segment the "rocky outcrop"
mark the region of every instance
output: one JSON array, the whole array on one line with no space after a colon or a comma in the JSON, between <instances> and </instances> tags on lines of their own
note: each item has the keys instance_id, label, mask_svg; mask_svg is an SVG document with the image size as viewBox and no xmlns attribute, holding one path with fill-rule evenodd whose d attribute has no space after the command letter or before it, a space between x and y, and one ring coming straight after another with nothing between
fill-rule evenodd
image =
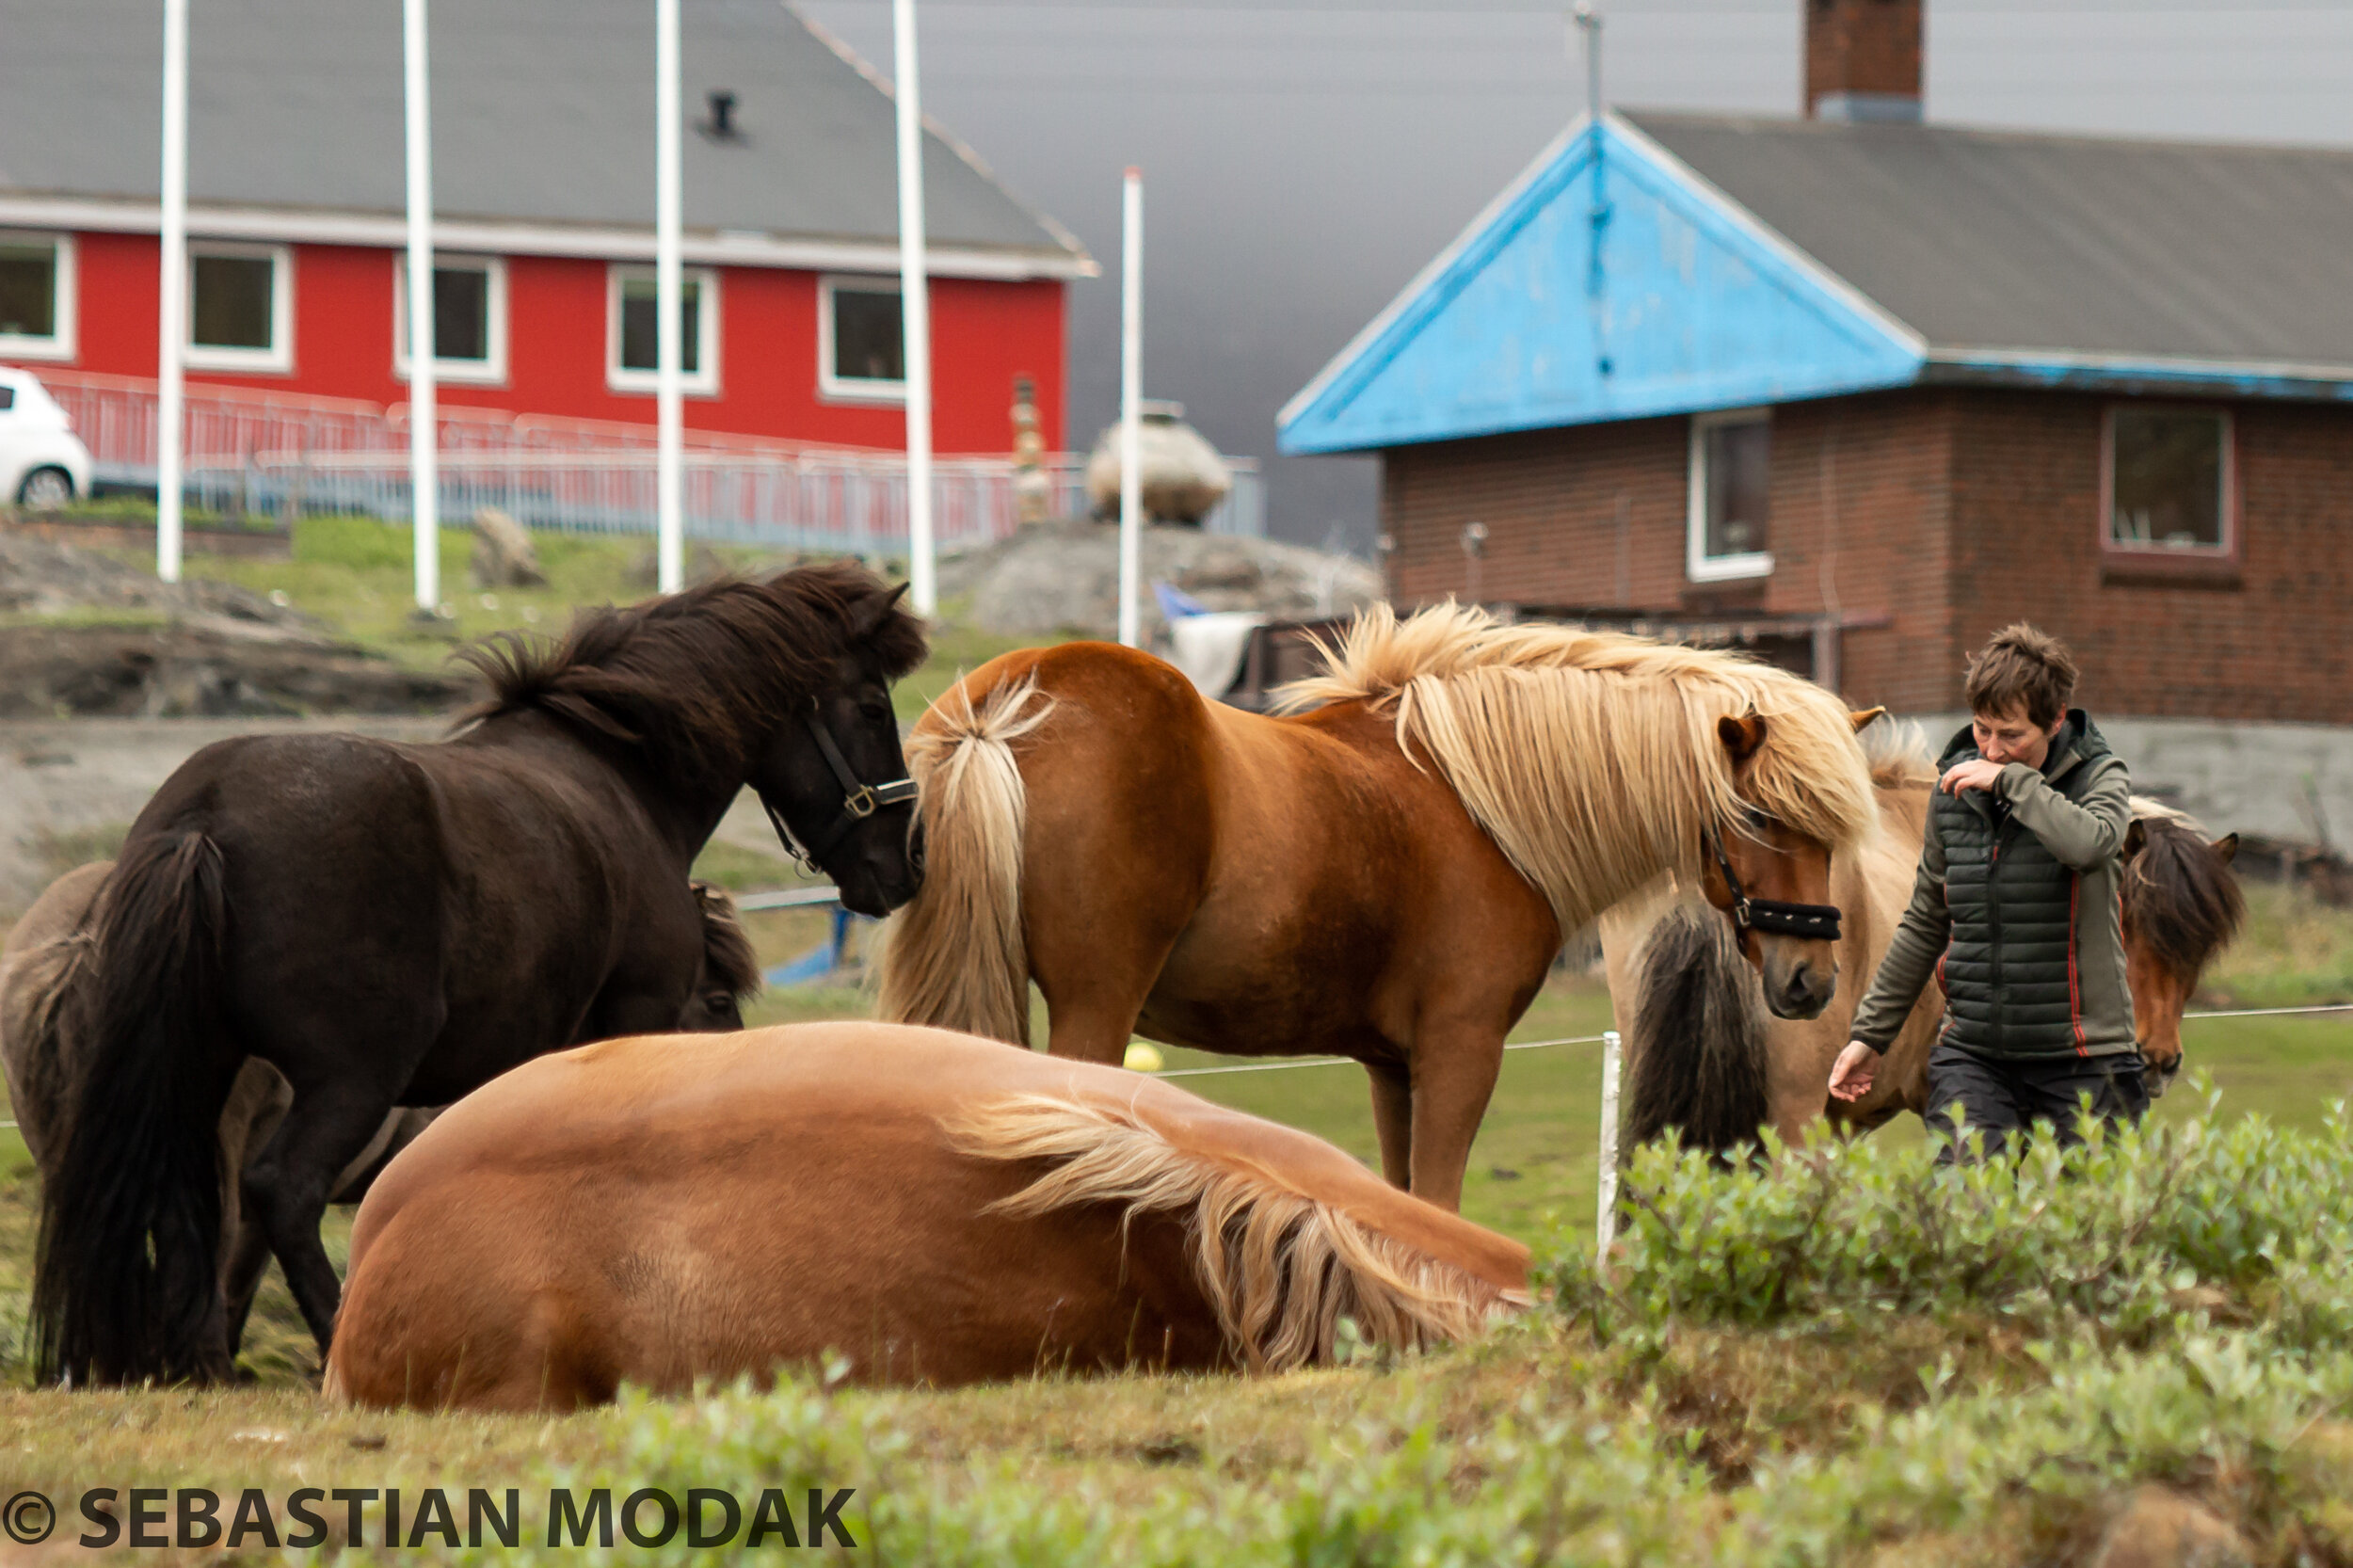
<instances>
[{"instance_id":1,"label":"rocky outcrop","mask_svg":"<svg viewBox=\"0 0 2353 1568\"><path fill-rule=\"evenodd\" d=\"M1082 520L1038 524L996 544L945 557L939 568L942 599L957 605L954 616L981 629L1007 635L1042 636L1072 632L1109 639L1117 630L1118 536L1114 528ZM1278 541L1208 534L1187 527L1153 526L1142 538L1143 626L1148 642L1158 644L1165 622L1151 590L1155 582L1171 585L1212 611L1249 611L1276 620L1346 615L1383 597L1378 572L1361 560Z\"/></svg>"}]
</instances>

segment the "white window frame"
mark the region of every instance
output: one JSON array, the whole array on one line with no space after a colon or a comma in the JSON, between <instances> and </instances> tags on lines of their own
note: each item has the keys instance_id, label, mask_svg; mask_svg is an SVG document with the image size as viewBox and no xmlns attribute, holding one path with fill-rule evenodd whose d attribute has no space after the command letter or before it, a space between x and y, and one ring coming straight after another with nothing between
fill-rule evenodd
<instances>
[{"instance_id":1,"label":"white window frame","mask_svg":"<svg viewBox=\"0 0 2353 1568\"><path fill-rule=\"evenodd\" d=\"M1694 415L1690 422L1688 471L1687 577L1693 582L1725 582L1767 576L1773 570L1773 556L1769 551L1711 556L1706 553L1708 476L1706 469L1707 433L1728 425L1772 423L1770 407L1724 410Z\"/></svg>"},{"instance_id":2,"label":"white window frame","mask_svg":"<svg viewBox=\"0 0 2353 1568\"><path fill-rule=\"evenodd\" d=\"M681 268L681 285L690 281L699 285L696 352L699 369L680 373L680 388L688 395L715 396L719 391L720 298L719 270L714 268L690 266ZM658 372L624 368L621 364L621 307L624 281L654 281L657 269L648 265L614 263L608 266L606 365L608 389L618 392L652 393L658 391Z\"/></svg>"},{"instance_id":3,"label":"white window frame","mask_svg":"<svg viewBox=\"0 0 2353 1568\"><path fill-rule=\"evenodd\" d=\"M822 275L818 287L818 383L821 397L829 402L903 405L906 397L905 382L863 378L843 378L835 375L836 323L835 301L838 292L901 295L901 280L896 275Z\"/></svg>"},{"instance_id":4,"label":"white window frame","mask_svg":"<svg viewBox=\"0 0 2353 1568\"><path fill-rule=\"evenodd\" d=\"M294 256L290 246L191 240L187 247L186 338L184 363L193 369L252 373L285 374L292 372L294 360ZM196 313L194 295L195 261L204 257L266 258L272 262L271 346L265 349L198 344L194 342Z\"/></svg>"},{"instance_id":5,"label":"white window frame","mask_svg":"<svg viewBox=\"0 0 2353 1568\"><path fill-rule=\"evenodd\" d=\"M435 356L435 376L438 382L501 386L508 379L507 280L505 260L493 256L435 252L435 270L483 269L487 274L487 359L479 360ZM410 376L409 336L408 323L408 263L405 253L393 252L393 363L395 377L406 381Z\"/></svg>"},{"instance_id":6,"label":"white window frame","mask_svg":"<svg viewBox=\"0 0 2353 1568\"><path fill-rule=\"evenodd\" d=\"M69 232L31 232L0 229L0 245L24 246L52 245L54 255L53 308L55 329L49 336L0 332L0 357L15 360L72 361L78 354L77 265L74 236Z\"/></svg>"}]
</instances>

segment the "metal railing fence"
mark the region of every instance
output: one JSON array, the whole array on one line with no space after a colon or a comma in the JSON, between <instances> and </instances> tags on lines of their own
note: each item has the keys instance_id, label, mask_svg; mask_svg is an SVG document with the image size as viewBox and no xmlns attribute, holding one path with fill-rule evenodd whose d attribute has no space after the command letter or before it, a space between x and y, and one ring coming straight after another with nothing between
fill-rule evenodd
<instances>
[{"instance_id":1,"label":"metal railing fence","mask_svg":"<svg viewBox=\"0 0 2353 1568\"><path fill-rule=\"evenodd\" d=\"M396 521L413 515L408 463L408 408L194 383L187 388L186 475L190 499L210 509L246 515L305 511L367 514ZM902 454L689 431L684 460L686 531L692 537L795 552L887 558L906 549L906 470ZM455 520L493 505L533 528L603 534L651 534L655 518L654 426L533 416L460 406L438 413L440 515ZM95 478L107 485L152 487L156 478L156 392L152 380L44 369L39 375L92 453ZM935 463L935 536L943 550L980 544L1009 536L1018 524L1017 472L1010 457L943 457ZM1235 489L1204 523L1209 532L1263 536L1266 511L1257 461L1232 457ZM1086 510L1082 455L1053 454L1042 461L1049 516L1073 516Z\"/></svg>"}]
</instances>

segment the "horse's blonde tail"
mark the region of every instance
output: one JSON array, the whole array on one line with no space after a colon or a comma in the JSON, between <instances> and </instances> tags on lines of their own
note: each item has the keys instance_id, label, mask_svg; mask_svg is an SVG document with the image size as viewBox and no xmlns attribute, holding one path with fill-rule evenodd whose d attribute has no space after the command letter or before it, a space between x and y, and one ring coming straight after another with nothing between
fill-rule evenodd
<instances>
[{"instance_id":1,"label":"horse's blonde tail","mask_svg":"<svg viewBox=\"0 0 2353 1568\"><path fill-rule=\"evenodd\" d=\"M1053 1160L1055 1169L992 1208L1014 1215L1035 1215L1091 1203L1117 1204L1126 1213L1172 1212L1187 1216L1197 1281L1214 1309L1231 1354L1256 1372L1331 1362L1339 1319L1347 1316L1371 1342L1401 1349L1477 1337L1495 1318L1526 1305L1528 1298L1355 1220L1332 1204L1300 1193L1261 1169L1180 1147L1130 1112L1043 1095L1022 1095L981 1106L947 1129L960 1152L997 1160Z\"/></svg>"},{"instance_id":2,"label":"horse's blonde tail","mask_svg":"<svg viewBox=\"0 0 2353 1568\"><path fill-rule=\"evenodd\" d=\"M918 785L927 868L920 892L888 922L878 960L878 1015L886 1020L943 1027L1027 1046L1029 1042L1029 967L1019 902L1027 791L1011 744L1046 720L1053 706L1030 675L989 691L976 710L962 681L936 705L907 746L909 769Z\"/></svg>"}]
</instances>

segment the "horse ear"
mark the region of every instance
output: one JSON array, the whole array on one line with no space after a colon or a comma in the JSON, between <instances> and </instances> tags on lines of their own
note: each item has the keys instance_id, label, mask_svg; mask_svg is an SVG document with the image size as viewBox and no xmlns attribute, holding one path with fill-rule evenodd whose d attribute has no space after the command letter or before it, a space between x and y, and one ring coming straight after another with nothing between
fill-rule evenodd
<instances>
[{"instance_id":1,"label":"horse ear","mask_svg":"<svg viewBox=\"0 0 2353 1568\"><path fill-rule=\"evenodd\" d=\"M1740 717L1726 715L1719 718L1718 728L1720 738L1736 767L1748 761L1763 746L1767 728L1766 720L1760 715L1751 713Z\"/></svg>"},{"instance_id":2,"label":"horse ear","mask_svg":"<svg viewBox=\"0 0 2353 1568\"><path fill-rule=\"evenodd\" d=\"M860 642L872 634L897 606L899 600L908 590L910 584L903 582L894 588L875 592L852 608L849 619L850 641Z\"/></svg>"},{"instance_id":3,"label":"horse ear","mask_svg":"<svg viewBox=\"0 0 2353 1568\"><path fill-rule=\"evenodd\" d=\"M1886 713L1887 710L1883 705L1865 710L1849 712L1849 717L1851 728L1858 733L1874 721Z\"/></svg>"},{"instance_id":4,"label":"horse ear","mask_svg":"<svg viewBox=\"0 0 2353 1568\"><path fill-rule=\"evenodd\" d=\"M2145 847L2148 836L2145 822L2138 818L2133 818L2129 823L2123 842L2121 858L2129 860L2139 855Z\"/></svg>"},{"instance_id":5,"label":"horse ear","mask_svg":"<svg viewBox=\"0 0 2353 1568\"><path fill-rule=\"evenodd\" d=\"M2233 862L2239 845L2239 836L2235 831L2211 842L2211 846L2223 863L2227 865Z\"/></svg>"}]
</instances>

